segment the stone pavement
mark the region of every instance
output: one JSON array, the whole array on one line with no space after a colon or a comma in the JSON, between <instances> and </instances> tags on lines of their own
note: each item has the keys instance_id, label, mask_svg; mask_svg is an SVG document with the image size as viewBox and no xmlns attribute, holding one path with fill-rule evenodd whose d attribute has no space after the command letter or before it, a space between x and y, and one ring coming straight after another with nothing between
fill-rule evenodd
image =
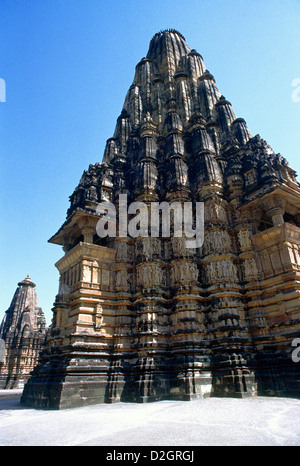
<instances>
[{"instance_id":1,"label":"stone pavement","mask_svg":"<svg viewBox=\"0 0 300 466\"><path fill-rule=\"evenodd\" d=\"M78 408L56 411L37 410L20 406L19 390L12 398L4 398L5 392L0 390L0 446L123 446L213 446L293 446L300 445L300 400L287 398L269 398L263 397L246 399L220 398L211 398L187 402L181 401L165 401L143 404L120 403L116 404L102 404Z\"/></svg>"}]
</instances>

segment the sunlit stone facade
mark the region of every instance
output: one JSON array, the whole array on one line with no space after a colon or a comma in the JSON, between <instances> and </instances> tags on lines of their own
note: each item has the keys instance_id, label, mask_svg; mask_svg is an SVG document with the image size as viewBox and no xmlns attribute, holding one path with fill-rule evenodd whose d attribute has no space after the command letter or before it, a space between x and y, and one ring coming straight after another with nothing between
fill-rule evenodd
<instances>
[{"instance_id":1,"label":"sunlit stone facade","mask_svg":"<svg viewBox=\"0 0 300 466\"><path fill-rule=\"evenodd\" d=\"M156 33L150 43L148 54L137 64L133 82L129 89L113 136L107 141L103 162L88 167L70 198L66 221L49 242L63 246L65 255L56 265L60 274L59 292L56 299L50 337L39 364L24 390L22 402L29 406L62 408L102 402L129 401L141 402L165 399L191 399L211 396L300 395L299 366L291 358L292 342L300 333L300 191L295 172L281 154L276 154L259 135L252 137L244 119L236 116L230 102L222 95L199 53L190 49L182 35L173 29ZM185 238L176 237L172 228L170 237L99 237L96 232L98 203L109 201L117 206L120 194L127 194L129 202L140 201L149 206L151 202L204 202L204 244L195 249L185 248Z\"/></svg>"}]
</instances>

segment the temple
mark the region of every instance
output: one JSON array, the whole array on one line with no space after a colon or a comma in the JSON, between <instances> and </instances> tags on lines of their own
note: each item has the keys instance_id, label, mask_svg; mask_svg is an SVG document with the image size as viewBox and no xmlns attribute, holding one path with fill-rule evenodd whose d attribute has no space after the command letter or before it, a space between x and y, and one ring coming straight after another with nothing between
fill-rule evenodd
<instances>
[{"instance_id":1,"label":"temple","mask_svg":"<svg viewBox=\"0 0 300 466\"><path fill-rule=\"evenodd\" d=\"M212 396L241 397L263 395L300 396L300 365L292 360L293 341L300 333L300 187L295 172L282 155L274 152L267 142L258 135L252 136L244 119L236 116L231 104L219 91L214 77L205 67L202 56L188 46L182 34L172 29L154 34L147 55L137 64L133 82L129 89L113 135L107 141L102 162L89 166L71 196L66 220L49 242L63 246L64 255L56 264L60 274L59 291L55 301L51 331L39 362L24 389L21 403L40 408L65 408L95 403L124 401L141 402L169 399L187 400ZM186 248L186 238L176 234L172 218L170 237L152 236L145 231L136 237L123 235L101 237L96 233L100 217L97 206L106 202L118 206L121 194L127 195L128 203L141 202L149 206L155 202L182 205L188 202L204 203L204 241L201 247Z\"/></svg>"},{"instance_id":2,"label":"temple","mask_svg":"<svg viewBox=\"0 0 300 466\"><path fill-rule=\"evenodd\" d=\"M3 358L0 359L0 388L5 389L22 388L27 380L30 373L36 365L38 361L39 353L44 344L46 333L46 321L42 308L38 307L37 299L36 286L28 275L23 281L19 282L10 306L6 312L0 327L0 345L3 349Z\"/></svg>"}]
</instances>

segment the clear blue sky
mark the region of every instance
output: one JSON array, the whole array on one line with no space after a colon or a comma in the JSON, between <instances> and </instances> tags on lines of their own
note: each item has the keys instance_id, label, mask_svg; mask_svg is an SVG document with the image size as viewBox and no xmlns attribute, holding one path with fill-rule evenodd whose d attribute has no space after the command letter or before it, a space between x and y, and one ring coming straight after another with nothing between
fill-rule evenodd
<instances>
[{"instance_id":1,"label":"clear blue sky","mask_svg":"<svg viewBox=\"0 0 300 466\"><path fill-rule=\"evenodd\" d=\"M64 221L69 203L68 198L78 183L82 173L90 164L102 160L106 140L113 135L116 120L121 111L127 90L132 82L136 65L147 53L150 40L155 33L165 28L175 28L184 35L188 44L202 55L220 90L232 104L237 116L245 118L252 134L260 134L276 152L281 152L288 160L293 168L300 173L300 102L292 101L292 81L300 76L300 0L108 0L0 0L0 77L6 82L6 102L0 102L1 204L1 292L0 321L9 305L18 282L29 273L37 288L39 305L43 307L49 325L52 315L51 309L58 287L58 272L53 264L63 255L62 248L47 242Z\"/></svg>"}]
</instances>

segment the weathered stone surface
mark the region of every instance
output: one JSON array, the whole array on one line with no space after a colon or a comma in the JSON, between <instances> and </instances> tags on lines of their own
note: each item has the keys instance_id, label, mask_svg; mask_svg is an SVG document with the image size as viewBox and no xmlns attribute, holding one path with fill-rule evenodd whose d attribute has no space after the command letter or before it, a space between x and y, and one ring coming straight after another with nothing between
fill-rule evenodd
<instances>
[{"instance_id":1,"label":"weathered stone surface","mask_svg":"<svg viewBox=\"0 0 300 466\"><path fill-rule=\"evenodd\" d=\"M236 117L230 103L218 90L214 78L206 69L201 55L188 47L182 35L173 29L156 34L151 41L147 56L138 63L133 83L129 89L112 138L108 139L102 163L88 166L72 195L66 221L50 241L63 246L66 255L56 264L60 274L60 288L56 300L50 337L40 361L24 390L22 402L31 406L60 408L102 402L128 401L143 402L168 398L189 400L195 397L219 396L242 397L260 394L300 395L299 368L291 359L292 341L300 332L300 190L296 175L282 155L278 154L258 135L252 137L244 120ZM196 201L204 203L205 238L203 246L194 250L185 248L185 238L176 237L175 224L171 226L171 237L134 237L99 238L96 233L98 203L107 200L117 205L120 194L128 194L128 202L179 202Z\"/></svg>"},{"instance_id":2,"label":"weathered stone surface","mask_svg":"<svg viewBox=\"0 0 300 466\"><path fill-rule=\"evenodd\" d=\"M3 364L5 360L5 339L4 341L1 337L0 340L0 364Z\"/></svg>"},{"instance_id":3,"label":"weathered stone surface","mask_svg":"<svg viewBox=\"0 0 300 466\"><path fill-rule=\"evenodd\" d=\"M28 276L24 280L18 283L18 287L15 293L10 306L3 319L0 329L0 388L10 389L22 387L28 378L30 373L37 363L40 350L44 343L46 334L46 321L42 309L38 306L35 285Z\"/></svg>"}]
</instances>

